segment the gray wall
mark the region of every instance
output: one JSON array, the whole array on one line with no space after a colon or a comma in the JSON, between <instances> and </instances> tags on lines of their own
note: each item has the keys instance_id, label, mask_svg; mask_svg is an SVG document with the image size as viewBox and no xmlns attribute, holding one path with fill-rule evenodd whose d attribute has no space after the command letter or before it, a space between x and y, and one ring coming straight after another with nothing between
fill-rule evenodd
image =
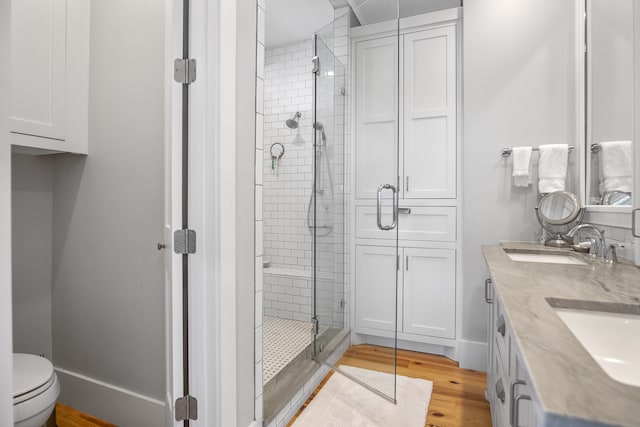
<instances>
[{"instance_id":1,"label":"gray wall","mask_svg":"<svg viewBox=\"0 0 640 427\"><path fill-rule=\"evenodd\" d=\"M256 17L257 9L255 0L238 0L237 5L237 16L242 18L237 21L237 48L236 115L237 119L236 132L236 215L237 295L237 368L238 372L237 387L237 426L249 426L254 418L254 390L256 382L254 370L255 348L254 340L255 332L255 290L254 286L255 264L255 235L254 230L255 208L254 186L255 163L256 59Z\"/></svg>"},{"instance_id":2,"label":"gray wall","mask_svg":"<svg viewBox=\"0 0 640 427\"><path fill-rule=\"evenodd\" d=\"M8 61L4 60L0 62L0 236L4 236L0 241L0 425L11 425L13 417L12 406L12 325L11 289L11 216L11 176L9 134L8 120L9 116L9 93L8 89L9 69ZM10 10L10 0L0 0L0 58L9 58Z\"/></svg>"},{"instance_id":3,"label":"gray wall","mask_svg":"<svg viewBox=\"0 0 640 427\"><path fill-rule=\"evenodd\" d=\"M51 324L52 308L52 269L53 179L53 165L51 156L32 156L13 154L12 159L12 212L13 322L13 352L43 354L50 359L52 354L52 329Z\"/></svg>"},{"instance_id":4,"label":"gray wall","mask_svg":"<svg viewBox=\"0 0 640 427\"><path fill-rule=\"evenodd\" d=\"M111 0L92 3L91 18L90 98L89 111L89 155L85 157L68 155L59 156L54 160L53 289L53 353L56 366L72 371L164 401L164 295L163 254L155 245L163 240L164 164L163 160L164 94L164 0Z\"/></svg>"},{"instance_id":5,"label":"gray wall","mask_svg":"<svg viewBox=\"0 0 640 427\"><path fill-rule=\"evenodd\" d=\"M521 0L514 2L499 0L466 0L464 4L464 142L463 166L464 174L463 237L464 288L463 297L463 340L486 341L486 306L483 300L483 281L489 275L479 247L484 244L494 244L502 240L534 240L539 226L533 214L538 195L536 190L512 187L511 160L504 161L499 153L502 147L556 143L576 144L575 125L574 54L574 2L551 0Z\"/></svg>"}]
</instances>

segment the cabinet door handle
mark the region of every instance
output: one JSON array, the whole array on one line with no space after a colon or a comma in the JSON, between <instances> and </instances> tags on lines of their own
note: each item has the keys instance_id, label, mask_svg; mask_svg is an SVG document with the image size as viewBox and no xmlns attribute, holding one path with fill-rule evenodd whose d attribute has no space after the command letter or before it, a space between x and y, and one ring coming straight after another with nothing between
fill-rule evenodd
<instances>
[{"instance_id":1,"label":"cabinet door handle","mask_svg":"<svg viewBox=\"0 0 640 427\"><path fill-rule=\"evenodd\" d=\"M405 191L408 192L409 192L409 176L407 176L406 179Z\"/></svg>"},{"instance_id":2,"label":"cabinet door handle","mask_svg":"<svg viewBox=\"0 0 640 427\"><path fill-rule=\"evenodd\" d=\"M491 278L489 278L485 280L485 292L484 297L485 295L485 301L489 304L493 304L493 298L490 297L489 292L490 285L493 283Z\"/></svg>"},{"instance_id":3,"label":"cabinet door handle","mask_svg":"<svg viewBox=\"0 0 640 427\"><path fill-rule=\"evenodd\" d=\"M505 392L504 387L502 383L502 379L499 379L496 383L495 387L497 396L501 401L503 404L505 401Z\"/></svg>"},{"instance_id":4,"label":"cabinet door handle","mask_svg":"<svg viewBox=\"0 0 640 427\"><path fill-rule=\"evenodd\" d=\"M632 211L632 235L635 237L640 238L640 235L636 229L636 215L639 211L640 213L640 208L637 208Z\"/></svg>"},{"instance_id":5,"label":"cabinet door handle","mask_svg":"<svg viewBox=\"0 0 640 427\"><path fill-rule=\"evenodd\" d=\"M518 427L519 425L519 402L522 400L527 400L531 401L531 397L527 395L517 395L515 398L514 407L513 422L512 427Z\"/></svg>"},{"instance_id":6,"label":"cabinet door handle","mask_svg":"<svg viewBox=\"0 0 640 427\"><path fill-rule=\"evenodd\" d=\"M405 267L406 267L406 271L409 271L409 257L407 254L406 258L406 262Z\"/></svg>"},{"instance_id":7,"label":"cabinet door handle","mask_svg":"<svg viewBox=\"0 0 640 427\"><path fill-rule=\"evenodd\" d=\"M500 315L496 323L497 325L497 330L503 337L505 336L506 328L506 323L503 315Z\"/></svg>"},{"instance_id":8,"label":"cabinet door handle","mask_svg":"<svg viewBox=\"0 0 640 427\"><path fill-rule=\"evenodd\" d=\"M522 385L526 385L526 382L523 380L516 380L511 383L510 390L510 411L509 409L510 425L513 427L517 424L517 419L515 415L515 408L514 410L515 402L515 393L517 386Z\"/></svg>"},{"instance_id":9,"label":"cabinet door handle","mask_svg":"<svg viewBox=\"0 0 640 427\"><path fill-rule=\"evenodd\" d=\"M398 193L396 187L390 184L383 184L378 187L377 194L377 222L378 228L385 231L394 229L396 227L398 218ZM393 223L389 226L383 226L382 223L381 205L382 203L382 191L386 189L391 189L393 193Z\"/></svg>"}]
</instances>

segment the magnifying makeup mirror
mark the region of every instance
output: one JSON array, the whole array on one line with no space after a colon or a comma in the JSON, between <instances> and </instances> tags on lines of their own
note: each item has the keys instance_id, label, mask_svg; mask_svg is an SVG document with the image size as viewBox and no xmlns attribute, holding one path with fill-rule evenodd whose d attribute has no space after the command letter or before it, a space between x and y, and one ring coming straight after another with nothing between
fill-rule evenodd
<instances>
[{"instance_id":1,"label":"magnifying makeup mirror","mask_svg":"<svg viewBox=\"0 0 640 427\"><path fill-rule=\"evenodd\" d=\"M555 247L571 247L571 239L567 240L564 236L571 228L570 224L574 223L580 223L584 214L584 210L581 206L577 198L574 194L565 191L549 192L541 198L536 208L536 213L538 220L542 226L552 237L545 241L545 245Z\"/></svg>"}]
</instances>

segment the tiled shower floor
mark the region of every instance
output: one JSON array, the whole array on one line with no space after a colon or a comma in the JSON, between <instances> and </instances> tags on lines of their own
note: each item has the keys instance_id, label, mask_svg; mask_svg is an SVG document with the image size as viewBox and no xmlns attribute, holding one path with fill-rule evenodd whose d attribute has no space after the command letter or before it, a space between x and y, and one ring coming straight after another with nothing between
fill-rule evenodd
<instances>
[{"instance_id":1,"label":"tiled shower floor","mask_svg":"<svg viewBox=\"0 0 640 427\"><path fill-rule=\"evenodd\" d=\"M297 356L309 345L312 343L312 323L308 322L291 320L268 316L264 316L263 321L263 384L265 384L279 372Z\"/></svg>"}]
</instances>

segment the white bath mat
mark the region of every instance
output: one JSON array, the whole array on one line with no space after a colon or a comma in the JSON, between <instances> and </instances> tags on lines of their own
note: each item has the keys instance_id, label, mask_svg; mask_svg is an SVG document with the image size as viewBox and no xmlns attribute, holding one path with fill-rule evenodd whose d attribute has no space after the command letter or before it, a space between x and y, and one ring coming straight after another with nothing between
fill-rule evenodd
<instances>
[{"instance_id":1,"label":"white bath mat","mask_svg":"<svg viewBox=\"0 0 640 427\"><path fill-rule=\"evenodd\" d=\"M391 403L367 389L338 373L334 373L328 381L294 423L293 427L424 427L433 386L431 381L397 375L396 404ZM340 369L347 373L365 381L369 384L387 384L393 381L392 375L375 371L341 365Z\"/></svg>"}]
</instances>

